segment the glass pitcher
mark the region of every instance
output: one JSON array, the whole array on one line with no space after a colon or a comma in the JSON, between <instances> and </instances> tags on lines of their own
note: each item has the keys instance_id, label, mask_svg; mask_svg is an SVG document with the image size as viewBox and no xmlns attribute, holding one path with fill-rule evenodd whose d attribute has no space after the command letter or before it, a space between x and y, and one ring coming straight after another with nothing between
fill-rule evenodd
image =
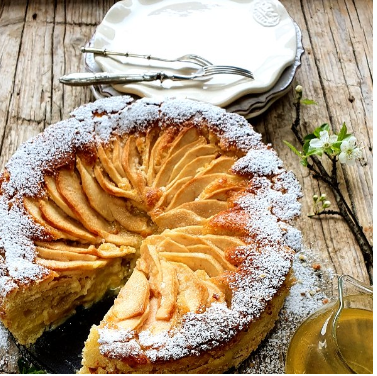
<instances>
[{"instance_id":1,"label":"glass pitcher","mask_svg":"<svg viewBox=\"0 0 377 376\"><path fill-rule=\"evenodd\" d=\"M292 339L288 349L286 361L286 373L336 374L355 373L363 374L368 373L373 373L373 289L347 275L343 275L338 278L338 300L327 304L306 319L297 330Z\"/></svg>"}]
</instances>

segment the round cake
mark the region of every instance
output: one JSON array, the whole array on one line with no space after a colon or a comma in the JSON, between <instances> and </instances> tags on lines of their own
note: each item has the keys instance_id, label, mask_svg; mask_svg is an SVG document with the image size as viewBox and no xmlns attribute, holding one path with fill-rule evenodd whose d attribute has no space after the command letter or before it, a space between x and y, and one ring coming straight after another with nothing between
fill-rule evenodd
<instances>
[{"instance_id":1,"label":"round cake","mask_svg":"<svg viewBox=\"0 0 377 376\"><path fill-rule=\"evenodd\" d=\"M272 147L265 144L244 118L208 104L182 99L143 99L135 101L128 96L103 99L83 106L72 112L69 119L48 127L44 132L22 145L6 165L0 181L0 319L22 345L32 344L46 330L53 329L74 313L77 306L91 306L111 290L117 294L114 304L98 326L93 326L84 347L81 373L218 373L240 364L259 344L273 326L292 282L291 269L294 251L301 245L300 233L290 223L300 212L300 187L292 172L287 172Z\"/></svg>"}]
</instances>

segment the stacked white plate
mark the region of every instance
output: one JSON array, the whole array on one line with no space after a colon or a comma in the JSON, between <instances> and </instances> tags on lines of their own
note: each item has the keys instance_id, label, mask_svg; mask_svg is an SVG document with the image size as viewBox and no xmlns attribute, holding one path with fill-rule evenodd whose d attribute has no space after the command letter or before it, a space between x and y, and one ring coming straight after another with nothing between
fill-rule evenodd
<instances>
[{"instance_id":1,"label":"stacked white plate","mask_svg":"<svg viewBox=\"0 0 377 376\"><path fill-rule=\"evenodd\" d=\"M123 85L99 85L91 87L96 99L110 96L128 94L137 97L182 97L205 101L220 106L249 118L260 115L274 102L289 91L304 51L302 46L300 29L280 2L276 0L136 0L124 0L116 3L108 12L88 45L96 48L126 52L134 54L149 55L173 59L186 54L200 55L214 64L238 66L253 71L254 80L236 75L218 75L204 79L188 81L163 81L145 82ZM84 57L86 70L91 72L136 73L161 71L187 73L193 72L200 67L190 63L169 63L145 59L125 57L114 58L86 53Z\"/></svg>"}]
</instances>

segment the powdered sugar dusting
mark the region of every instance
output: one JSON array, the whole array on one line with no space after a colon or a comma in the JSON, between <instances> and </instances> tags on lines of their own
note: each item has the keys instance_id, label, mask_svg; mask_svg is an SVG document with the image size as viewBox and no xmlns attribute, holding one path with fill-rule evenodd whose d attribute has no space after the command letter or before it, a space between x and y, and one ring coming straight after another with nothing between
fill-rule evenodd
<instances>
[{"instance_id":1,"label":"powdered sugar dusting","mask_svg":"<svg viewBox=\"0 0 377 376\"><path fill-rule=\"evenodd\" d=\"M13 342L9 333L0 322L0 373L7 374L16 374L18 371L17 362L19 357L18 350L16 346Z\"/></svg>"},{"instance_id":2,"label":"powdered sugar dusting","mask_svg":"<svg viewBox=\"0 0 377 376\"><path fill-rule=\"evenodd\" d=\"M284 240L284 235L279 221L288 221L299 215L301 206L297 201L297 194L285 193L273 189L270 180L265 177L260 177L254 176L251 180L250 184L255 194L244 195L235 202L237 204L248 213L250 219L247 225L249 232L255 236L258 241L263 242L278 243Z\"/></svg>"},{"instance_id":3,"label":"powdered sugar dusting","mask_svg":"<svg viewBox=\"0 0 377 376\"><path fill-rule=\"evenodd\" d=\"M233 169L242 173L247 174L270 175L279 173L280 169L282 166L282 162L277 156L276 152L270 149L256 149L249 150L246 156L240 159L234 164Z\"/></svg>"},{"instance_id":4,"label":"powdered sugar dusting","mask_svg":"<svg viewBox=\"0 0 377 376\"><path fill-rule=\"evenodd\" d=\"M1 295L4 296L19 284L25 283L31 280L39 279L49 274L48 270L34 263L35 255L35 247L33 242L30 238L30 234L38 235L42 239L45 235L43 229L39 226L30 220L23 210L17 203L13 203L10 208L8 204L4 202L3 196L0 200L0 217L2 221L0 229L0 253L2 261L0 272L0 287Z\"/></svg>"},{"instance_id":5,"label":"powdered sugar dusting","mask_svg":"<svg viewBox=\"0 0 377 376\"><path fill-rule=\"evenodd\" d=\"M41 237L46 236L41 229L30 220L22 208L22 197L27 196L33 197L41 194L45 174L73 160L77 151L90 149L97 142L108 142L113 135L145 130L152 125L161 127L178 126L190 122L197 126L208 122L208 128L219 135L221 146L225 148L234 147L247 154L238 160L232 168L235 173L251 177L247 193L237 199L235 203L247 213L250 219L246 226L253 244L257 241L258 247L251 245L240 249L245 256L239 274L235 273L231 282L233 293L230 309L223 304L214 304L201 314L190 313L185 316L180 328L173 332L153 336L148 333L139 333L138 338L133 338L130 333L120 333L116 335L108 329L103 329L100 334L101 352L117 358L143 354L152 361L174 359L189 355L195 355L214 348L222 342L231 340L238 331L244 329L263 312L267 303L276 293L281 286L291 266L293 254L286 244L298 243L298 233L292 230L288 223L299 214L300 206L296 200L302 194L292 173L284 172L281 161L273 150L261 142L261 138L240 115L227 113L223 110L211 105L188 100L140 100L133 103L129 96L103 99L79 108L72 113L72 118L48 128L45 132L22 145L8 163L1 186L2 192L0 199L0 217L5 224L0 231L1 262L0 281L3 297L13 288L27 280L37 280L47 274L48 270L34 263L35 252L32 240L36 233Z\"/></svg>"},{"instance_id":6,"label":"powdered sugar dusting","mask_svg":"<svg viewBox=\"0 0 377 376\"><path fill-rule=\"evenodd\" d=\"M102 116L117 113L124 109L128 105L134 100L128 96L117 96L110 99L109 98L101 99L91 103L86 104L82 106L71 112L71 116L81 121L85 120L89 120L93 118L93 114L97 114Z\"/></svg>"},{"instance_id":7,"label":"powdered sugar dusting","mask_svg":"<svg viewBox=\"0 0 377 376\"><path fill-rule=\"evenodd\" d=\"M286 244L295 251L300 251L302 247L302 232L297 229L283 222L279 222L280 227L283 233L283 237L285 244Z\"/></svg>"},{"instance_id":8,"label":"powdered sugar dusting","mask_svg":"<svg viewBox=\"0 0 377 376\"><path fill-rule=\"evenodd\" d=\"M276 326L266 339L259 347L238 369L235 373L272 374L285 374L285 358L291 338L298 327L307 317L328 302L332 294L332 283L334 272L332 269L328 269L322 266L321 270L316 270L312 268L312 264L318 262L313 249L304 249L294 257L293 270L297 281L292 287L279 316Z\"/></svg>"},{"instance_id":9,"label":"powdered sugar dusting","mask_svg":"<svg viewBox=\"0 0 377 376\"><path fill-rule=\"evenodd\" d=\"M241 151L246 152L252 148L261 148L263 145L261 141L261 135L255 132L244 118L236 114L228 113L223 109L204 103L179 99L173 99L162 104L161 109L161 115L165 118L167 123L176 124L182 124L190 120L197 125L201 125L205 119L208 123L208 127L223 136L222 141L225 147L235 146Z\"/></svg>"},{"instance_id":10,"label":"powdered sugar dusting","mask_svg":"<svg viewBox=\"0 0 377 376\"><path fill-rule=\"evenodd\" d=\"M134 336L134 332L129 330L119 329L99 329L100 336L101 338L99 342L104 344L108 343L117 342L122 342L126 341L130 339Z\"/></svg>"},{"instance_id":11,"label":"powdered sugar dusting","mask_svg":"<svg viewBox=\"0 0 377 376\"><path fill-rule=\"evenodd\" d=\"M45 173L53 171L62 164L67 164L67 159L73 158L73 153L81 148L93 142L93 126L86 123L82 123L73 118L68 120L58 123L49 127L42 133L21 145L20 147L5 166L6 169L9 174L9 180L1 187L5 196L11 197L35 196L41 192Z\"/></svg>"},{"instance_id":12,"label":"powdered sugar dusting","mask_svg":"<svg viewBox=\"0 0 377 376\"><path fill-rule=\"evenodd\" d=\"M173 332L165 332L155 335L145 332L133 335L138 341L140 354L146 355L150 361L176 359L189 355L195 355L214 348L224 341L229 341L238 331L246 328L252 320L258 318L284 281L291 267L293 252L286 246L293 243L296 249L300 248L299 231L293 231L290 225L284 224L300 214L300 205L297 200L301 192L291 173L285 172L282 168L282 162L277 156L275 152L262 144L259 137L240 117L232 115L231 120L224 111L205 105L198 109L196 102L179 101L164 102L161 107L161 112L167 121L178 124L191 120L199 122L203 120L198 113L202 114L209 123L219 127L225 145L235 145L242 150L249 150L245 157L238 160L233 167L234 172L253 176L250 183L253 193L241 196L235 203L249 214L250 219L247 225L250 235L262 245L256 250L252 246L240 247L240 252L246 255L241 269L248 272L234 275L231 285L233 292L231 310L223 304L214 304L202 314L189 313L185 317L181 328ZM124 357L135 356L136 346L133 339L127 342L115 341L107 341L108 336L105 328L101 333L101 352L108 356L120 359ZM274 186L267 176L275 178Z\"/></svg>"}]
</instances>

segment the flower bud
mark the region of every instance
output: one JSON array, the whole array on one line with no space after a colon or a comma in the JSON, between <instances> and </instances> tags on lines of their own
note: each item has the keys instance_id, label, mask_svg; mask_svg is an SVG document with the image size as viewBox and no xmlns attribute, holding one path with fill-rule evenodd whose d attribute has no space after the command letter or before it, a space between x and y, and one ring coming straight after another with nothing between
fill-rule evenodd
<instances>
[{"instance_id":1,"label":"flower bud","mask_svg":"<svg viewBox=\"0 0 377 376\"><path fill-rule=\"evenodd\" d=\"M297 85L295 89L296 92L298 93L302 93L303 88L302 87L301 85Z\"/></svg>"},{"instance_id":2,"label":"flower bud","mask_svg":"<svg viewBox=\"0 0 377 376\"><path fill-rule=\"evenodd\" d=\"M317 197L319 196L315 194L314 196L313 194L313 201L316 202L317 202L319 197Z\"/></svg>"},{"instance_id":3,"label":"flower bud","mask_svg":"<svg viewBox=\"0 0 377 376\"><path fill-rule=\"evenodd\" d=\"M327 196L326 194L321 194L320 199L319 197L319 201L323 201L326 200Z\"/></svg>"},{"instance_id":4,"label":"flower bud","mask_svg":"<svg viewBox=\"0 0 377 376\"><path fill-rule=\"evenodd\" d=\"M323 208L327 208L331 206L331 202L329 201L324 201L322 206Z\"/></svg>"}]
</instances>

